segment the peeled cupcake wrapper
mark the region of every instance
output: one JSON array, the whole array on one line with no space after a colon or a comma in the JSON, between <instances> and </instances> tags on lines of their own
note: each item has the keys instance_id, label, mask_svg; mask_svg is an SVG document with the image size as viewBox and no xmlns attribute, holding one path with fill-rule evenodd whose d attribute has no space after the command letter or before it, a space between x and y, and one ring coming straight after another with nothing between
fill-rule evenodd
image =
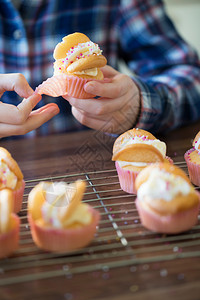
<instances>
[{"instance_id":1,"label":"peeled cupcake wrapper","mask_svg":"<svg viewBox=\"0 0 200 300\"><path fill-rule=\"evenodd\" d=\"M188 150L185 154L184 157L187 164L189 175L191 181L194 185L199 186L200 186L200 165L197 164L192 162L190 159L190 153L196 150L192 148L193 149Z\"/></svg>"},{"instance_id":2,"label":"peeled cupcake wrapper","mask_svg":"<svg viewBox=\"0 0 200 300\"><path fill-rule=\"evenodd\" d=\"M14 223L14 225L12 229L10 231L3 234L0 234L0 258L3 258L9 256L18 248L19 240L19 230L20 220L18 216L14 214L12 214L12 219Z\"/></svg>"},{"instance_id":3,"label":"peeled cupcake wrapper","mask_svg":"<svg viewBox=\"0 0 200 300\"><path fill-rule=\"evenodd\" d=\"M31 228L32 238L38 247L44 250L55 252L68 252L72 251L77 250L89 244L93 238L96 231L96 228L98 224L100 219L100 215L98 211L90 207L89 211L92 215L92 222L87 225L83 225L77 228L53 228L49 227L39 226L36 221L34 221L30 213L28 216L28 218Z\"/></svg>"},{"instance_id":4,"label":"peeled cupcake wrapper","mask_svg":"<svg viewBox=\"0 0 200 300\"><path fill-rule=\"evenodd\" d=\"M95 81L92 79L84 79L79 77L63 74L58 74L60 75L55 75L45 81L36 88L35 93L42 94L40 95L45 94L53 97L57 97L61 96L68 95L72 97L83 99L90 98L94 98L95 96L94 94L90 94L85 92L84 87L85 84L90 81ZM110 80L101 80L101 82L110 82ZM97 81L99 80L94 80Z\"/></svg>"}]
</instances>

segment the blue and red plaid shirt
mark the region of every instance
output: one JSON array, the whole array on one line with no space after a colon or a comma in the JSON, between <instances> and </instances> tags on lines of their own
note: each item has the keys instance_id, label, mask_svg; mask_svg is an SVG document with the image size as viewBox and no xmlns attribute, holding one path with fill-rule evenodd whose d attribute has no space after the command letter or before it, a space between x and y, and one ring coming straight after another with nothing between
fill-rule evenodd
<instances>
[{"instance_id":1,"label":"blue and red plaid shirt","mask_svg":"<svg viewBox=\"0 0 200 300\"><path fill-rule=\"evenodd\" d=\"M172 129L200 118L200 64L196 52L179 35L167 15L162 0L156 0L95 0L75 0L71 1L55 0L20 0L12 2L11 0L0 0L0 73L20 72L24 75L33 89L53 74L53 51L56 45L65 35L75 32L82 32L89 36L91 40L99 44L110 65L118 70L119 59L124 60L129 68L134 74L133 79L141 89L141 111L136 126L155 133ZM44 96L39 105L41 106L50 101L56 102L61 107L61 113L32 133L43 134L81 129L83 126L77 122L71 114L69 103L61 98L53 98ZM21 99L14 93L8 92L2 97L3 101L17 105ZM18 2L18 11L15 7L14 2Z\"/></svg>"}]
</instances>

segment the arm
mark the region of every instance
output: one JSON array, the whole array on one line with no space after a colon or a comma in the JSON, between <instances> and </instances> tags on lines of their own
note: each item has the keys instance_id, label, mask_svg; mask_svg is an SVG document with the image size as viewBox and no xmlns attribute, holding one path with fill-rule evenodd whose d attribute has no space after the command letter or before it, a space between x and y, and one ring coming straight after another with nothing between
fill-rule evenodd
<instances>
[{"instance_id":1,"label":"arm","mask_svg":"<svg viewBox=\"0 0 200 300\"><path fill-rule=\"evenodd\" d=\"M119 21L119 26L121 33L121 46L123 55L130 69L137 75L133 76L134 81L140 89L141 103L141 112L136 126L155 132L159 132L169 130L196 120L200 117L200 64L197 56L194 50L182 40L176 31L173 25L165 13L162 1L158 0L148 1L141 1L137 0L132 2L135 7L123 7ZM128 13L132 10L133 13Z\"/></svg>"},{"instance_id":2,"label":"arm","mask_svg":"<svg viewBox=\"0 0 200 300\"><path fill-rule=\"evenodd\" d=\"M196 120L200 117L200 65L196 54L191 47L184 42L176 31L173 25L166 15L164 9L162 1L160 0L144 1L137 0L124 2L121 6L119 14L116 18L121 48L120 55L125 60L131 71L135 74L131 77L120 73L108 66L103 69L105 77L109 77L111 81L108 83L90 82L85 85L85 91L102 97L98 100L91 99L85 100L77 99L65 96L72 106L72 112L78 121L87 126L98 130L115 133L120 133L129 129L134 126L148 130L154 133L169 130Z\"/></svg>"},{"instance_id":3,"label":"arm","mask_svg":"<svg viewBox=\"0 0 200 300\"><path fill-rule=\"evenodd\" d=\"M41 96L33 93L33 91L22 74L14 74L0 74L0 98L5 91L14 91L20 96L25 98L18 106L7 104L0 102L0 138L12 135L21 135L26 133L40 126L51 118L60 111L59 110L56 104L48 104L43 107L36 110L32 111L33 109L41 99Z\"/></svg>"}]
</instances>

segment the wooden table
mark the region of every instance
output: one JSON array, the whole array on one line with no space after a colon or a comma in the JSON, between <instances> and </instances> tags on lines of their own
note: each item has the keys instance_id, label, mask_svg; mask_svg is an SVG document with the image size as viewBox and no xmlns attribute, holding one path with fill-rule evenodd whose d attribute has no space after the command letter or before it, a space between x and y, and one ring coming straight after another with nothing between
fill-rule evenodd
<instances>
[{"instance_id":1,"label":"wooden table","mask_svg":"<svg viewBox=\"0 0 200 300\"><path fill-rule=\"evenodd\" d=\"M200 299L200 222L189 231L175 236L155 234L150 232L141 226L134 202L135 196L127 194L120 189L117 175L114 164L111 160L113 142L115 138L93 130L89 130L84 132L10 141L1 141L1 145L9 150L18 162L24 174L26 185L22 211L18 214L21 219L20 248L12 257L0 261L0 300L12 299L63 300L130 299ZM101 212L101 220L98 233L92 243L87 247L79 251L63 255L48 253L40 250L33 244L26 216L27 212L27 195L33 186L42 180L63 180L70 183L78 178L85 179L87 183L87 190L84 196L84 201L90 204ZM190 148L192 140L200 128L200 122L158 137L167 143L167 155L172 157L175 163L187 171L183 156L186 150Z\"/></svg>"}]
</instances>

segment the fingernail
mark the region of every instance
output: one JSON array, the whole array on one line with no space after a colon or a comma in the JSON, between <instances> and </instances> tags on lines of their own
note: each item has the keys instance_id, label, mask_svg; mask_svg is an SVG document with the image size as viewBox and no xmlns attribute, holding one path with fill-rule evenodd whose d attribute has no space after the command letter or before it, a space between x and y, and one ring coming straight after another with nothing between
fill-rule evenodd
<instances>
[{"instance_id":1,"label":"fingernail","mask_svg":"<svg viewBox=\"0 0 200 300\"><path fill-rule=\"evenodd\" d=\"M27 91L28 96L34 95L33 94L34 92L32 88L28 88Z\"/></svg>"},{"instance_id":2,"label":"fingernail","mask_svg":"<svg viewBox=\"0 0 200 300\"><path fill-rule=\"evenodd\" d=\"M57 114L59 112L59 108L57 107L49 107L48 110L48 112L55 114Z\"/></svg>"}]
</instances>

